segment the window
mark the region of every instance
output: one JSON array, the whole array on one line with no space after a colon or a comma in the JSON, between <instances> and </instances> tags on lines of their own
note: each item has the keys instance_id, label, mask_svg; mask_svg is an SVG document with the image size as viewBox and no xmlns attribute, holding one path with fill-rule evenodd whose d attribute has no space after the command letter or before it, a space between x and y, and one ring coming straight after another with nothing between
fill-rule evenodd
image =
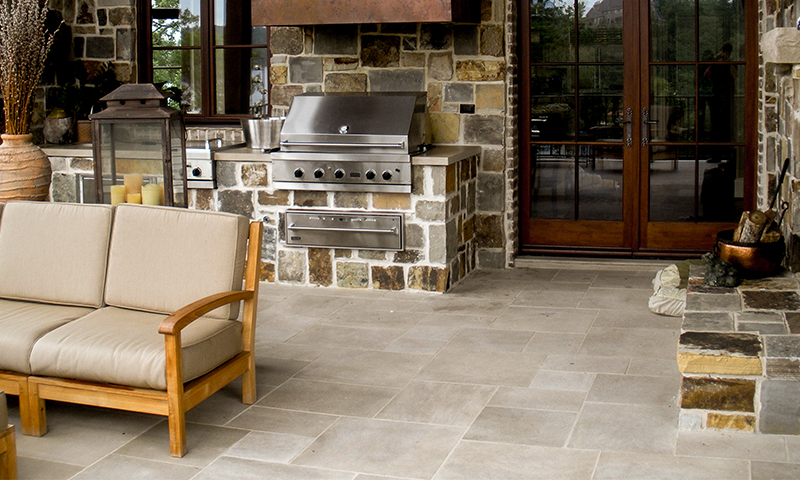
<instances>
[{"instance_id":1,"label":"window","mask_svg":"<svg viewBox=\"0 0 800 480\"><path fill-rule=\"evenodd\" d=\"M251 26L250 0L139 0L142 17L140 30L151 34L143 36L140 48L140 81L153 83L170 93L170 105L187 113L187 121L219 121L243 116L268 113L268 70L269 62L267 26Z\"/></svg>"}]
</instances>

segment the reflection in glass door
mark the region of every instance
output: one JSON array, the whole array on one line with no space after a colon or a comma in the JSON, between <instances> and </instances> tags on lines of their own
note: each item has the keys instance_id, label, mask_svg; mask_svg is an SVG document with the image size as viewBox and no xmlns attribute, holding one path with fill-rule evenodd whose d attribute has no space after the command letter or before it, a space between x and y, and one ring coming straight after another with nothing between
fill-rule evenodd
<instances>
[{"instance_id":1,"label":"reflection in glass door","mask_svg":"<svg viewBox=\"0 0 800 480\"><path fill-rule=\"evenodd\" d=\"M748 102L755 96L747 66L754 53L746 47L746 11L745 0L532 0L522 8L525 21L521 55L530 61L521 76L521 128L531 133L521 161L521 236L524 247L596 249L621 252L706 249L710 234L737 220L750 193L747 179L753 175L746 160L753 149L754 132L746 125Z\"/></svg>"}]
</instances>

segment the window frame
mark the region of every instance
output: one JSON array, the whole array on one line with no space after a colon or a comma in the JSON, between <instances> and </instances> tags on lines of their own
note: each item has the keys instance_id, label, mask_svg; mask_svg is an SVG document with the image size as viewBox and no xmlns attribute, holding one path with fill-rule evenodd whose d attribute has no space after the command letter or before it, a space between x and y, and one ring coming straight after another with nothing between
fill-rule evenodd
<instances>
[{"instance_id":1,"label":"window frame","mask_svg":"<svg viewBox=\"0 0 800 480\"><path fill-rule=\"evenodd\" d=\"M215 84L217 75L215 56L217 51L232 48L247 50L256 48L266 50L266 63L262 68L262 79L268 92L270 92L269 73L271 58L269 47L270 30L267 26L265 44L214 44L214 16L215 0L200 0L200 47L175 47L174 50L199 50L201 61L201 92L200 113L185 113L184 117L187 124L239 124L239 119L252 117L250 113L232 114L219 114L215 112L216 94ZM143 83L153 83L153 51L161 49L152 45L152 31L153 9L151 5L152 0L137 0L137 9L140 13L137 19L137 28L139 32L137 44L138 82ZM269 101L264 112L268 115L272 109ZM250 28L254 27L250 21Z\"/></svg>"}]
</instances>

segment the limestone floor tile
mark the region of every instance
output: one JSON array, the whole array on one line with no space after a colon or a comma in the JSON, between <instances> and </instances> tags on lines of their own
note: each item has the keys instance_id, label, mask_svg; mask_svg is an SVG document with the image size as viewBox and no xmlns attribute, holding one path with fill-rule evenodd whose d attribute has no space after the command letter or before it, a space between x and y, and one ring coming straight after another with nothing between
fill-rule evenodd
<instances>
[{"instance_id":1,"label":"limestone floor tile","mask_svg":"<svg viewBox=\"0 0 800 480\"><path fill-rule=\"evenodd\" d=\"M792 463L800 463L800 436L794 435L789 436L784 437L787 447L788 461Z\"/></svg>"},{"instance_id":2,"label":"limestone floor tile","mask_svg":"<svg viewBox=\"0 0 800 480\"><path fill-rule=\"evenodd\" d=\"M646 285L651 285L654 278L659 268L655 268L644 271L629 271L609 270L599 271L592 285L593 287L606 288L641 288Z\"/></svg>"},{"instance_id":3,"label":"limestone floor tile","mask_svg":"<svg viewBox=\"0 0 800 480\"><path fill-rule=\"evenodd\" d=\"M585 289L579 292L569 291L554 291L543 289L533 289L529 290L523 290L514 300L511 304L512 306L521 307L531 306L538 307L567 308L576 308L580 304L582 299L585 294ZM565 284L569 286L574 284Z\"/></svg>"},{"instance_id":4,"label":"limestone floor tile","mask_svg":"<svg viewBox=\"0 0 800 480\"><path fill-rule=\"evenodd\" d=\"M307 366L311 362L305 361L259 356L257 355L255 360L256 366L256 382L258 385L279 386L298 372Z\"/></svg>"},{"instance_id":5,"label":"limestone floor tile","mask_svg":"<svg viewBox=\"0 0 800 480\"><path fill-rule=\"evenodd\" d=\"M413 308L413 312L434 313L441 313L455 315L490 316L495 317L501 314L508 304L508 300L491 297L476 301L474 297L458 296L451 296L446 294L439 298L427 298L419 302L419 304Z\"/></svg>"},{"instance_id":6,"label":"limestone floor tile","mask_svg":"<svg viewBox=\"0 0 800 480\"><path fill-rule=\"evenodd\" d=\"M373 349L381 350L385 348L398 338L404 332L396 330L388 329L346 327L326 325L316 325L305 330L292 338L287 342L294 343L307 344L346 348Z\"/></svg>"},{"instance_id":7,"label":"limestone floor tile","mask_svg":"<svg viewBox=\"0 0 800 480\"><path fill-rule=\"evenodd\" d=\"M598 457L598 452L594 451L571 450L536 446L510 445L469 441L461 441L434 477L435 480L519 479L532 480L588 480L592 478L592 473Z\"/></svg>"},{"instance_id":8,"label":"limestone floor tile","mask_svg":"<svg viewBox=\"0 0 800 480\"><path fill-rule=\"evenodd\" d=\"M510 306L492 324L491 328L540 332L573 333L585 334L590 328L597 313L595 310L589 310L546 308Z\"/></svg>"},{"instance_id":9,"label":"limestone floor tile","mask_svg":"<svg viewBox=\"0 0 800 480\"><path fill-rule=\"evenodd\" d=\"M585 336L584 334L559 333L541 332L536 332L524 350L533 353L558 354L577 354Z\"/></svg>"},{"instance_id":10,"label":"limestone floor tile","mask_svg":"<svg viewBox=\"0 0 800 480\"><path fill-rule=\"evenodd\" d=\"M677 330L653 329L645 328L637 329L592 327L587 334L579 351L578 355L658 358L674 358L676 354L676 347L679 335Z\"/></svg>"},{"instance_id":11,"label":"limestone floor tile","mask_svg":"<svg viewBox=\"0 0 800 480\"><path fill-rule=\"evenodd\" d=\"M434 355L447 344L446 340L406 337L405 336L399 338L383 350L389 352L428 355Z\"/></svg>"},{"instance_id":12,"label":"limestone floor tile","mask_svg":"<svg viewBox=\"0 0 800 480\"><path fill-rule=\"evenodd\" d=\"M743 460L715 459L681 456L607 452L601 452L593 480L623 480L627 479L646 480L711 480L715 479L736 480L750 480L748 462Z\"/></svg>"},{"instance_id":13,"label":"limestone floor tile","mask_svg":"<svg viewBox=\"0 0 800 480\"><path fill-rule=\"evenodd\" d=\"M308 362L315 360L328 351L332 348L325 345L312 345L280 343L264 338L259 338L259 334L257 329L255 346L255 350L258 362L260 357L265 357ZM261 382L260 381L257 373L257 382Z\"/></svg>"},{"instance_id":14,"label":"limestone floor tile","mask_svg":"<svg viewBox=\"0 0 800 480\"><path fill-rule=\"evenodd\" d=\"M577 372L600 373L625 373L630 363L630 358L581 355L548 355L542 367L545 370L572 371Z\"/></svg>"},{"instance_id":15,"label":"limestone floor tile","mask_svg":"<svg viewBox=\"0 0 800 480\"><path fill-rule=\"evenodd\" d=\"M756 434L737 432L715 431L680 431L678 435L676 454L681 455L690 455L700 457L711 457L762 461L767 462L787 462L787 451L784 437L777 435Z\"/></svg>"},{"instance_id":16,"label":"limestone floor tile","mask_svg":"<svg viewBox=\"0 0 800 480\"><path fill-rule=\"evenodd\" d=\"M530 387L533 388L585 392L589 391L595 376L593 373L577 372L567 372L541 369L536 375L531 383Z\"/></svg>"},{"instance_id":17,"label":"limestone floor tile","mask_svg":"<svg viewBox=\"0 0 800 480\"><path fill-rule=\"evenodd\" d=\"M229 457L246 458L265 462L288 463L312 442L314 438L265 432L252 431L231 447L224 455Z\"/></svg>"},{"instance_id":18,"label":"limestone floor tile","mask_svg":"<svg viewBox=\"0 0 800 480\"><path fill-rule=\"evenodd\" d=\"M470 278L458 284L447 292L450 295L479 298L496 298L512 300L523 290L529 285L529 281L524 279L498 280L493 280L485 276L481 276L484 281L478 281Z\"/></svg>"},{"instance_id":19,"label":"limestone floor tile","mask_svg":"<svg viewBox=\"0 0 800 480\"><path fill-rule=\"evenodd\" d=\"M585 402L568 445L569 448L640 453L651 453L664 454L673 452L676 444L678 421L678 408L661 406L602 404Z\"/></svg>"},{"instance_id":20,"label":"limestone floor tile","mask_svg":"<svg viewBox=\"0 0 800 480\"><path fill-rule=\"evenodd\" d=\"M577 413L508 408L500 407L486 407L476 419L463 438L468 440L557 447L561 447L565 445L577 417Z\"/></svg>"},{"instance_id":21,"label":"limestone floor tile","mask_svg":"<svg viewBox=\"0 0 800 480\"><path fill-rule=\"evenodd\" d=\"M302 371L297 374L296 378L384 387L401 388L417 375L422 368L430 361L431 357L426 355L421 355L334 348L313 362Z\"/></svg>"},{"instance_id":22,"label":"limestone floor tile","mask_svg":"<svg viewBox=\"0 0 800 480\"><path fill-rule=\"evenodd\" d=\"M575 269L566 268L562 269L559 269L555 276L553 277L552 281L555 282L582 283L592 283L597 277L600 271L593 269Z\"/></svg>"},{"instance_id":23,"label":"limestone floor tile","mask_svg":"<svg viewBox=\"0 0 800 480\"><path fill-rule=\"evenodd\" d=\"M456 348L478 350L487 350L500 351L521 352L527 345L533 336L533 332L525 331L499 330L466 328L458 332L450 341L445 348Z\"/></svg>"},{"instance_id":24,"label":"limestone floor tile","mask_svg":"<svg viewBox=\"0 0 800 480\"><path fill-rule=\"evenodd\" d=\"M495 316L480 316L452 315L439 313L433 314L428 313L420 322L403 334L403 337L410 338L422 338L432 340L437 340L448 341L463 328L484 328L492 325L496 318Z\"/></svg>"},{"instance_id":25,"label":"limestone floor tile","mask_svg":"<svg viewBox=\"0 0 800 480\"><path fill-rule=\"evenodd\" d=\"M422 380L490 385L523 386L528 386L544 360L546 355L523 352L478 351L455 349L443 349L425 366L416 378Z\"/></svg>"},{"instance_id":26,"label":"limestone floor tile","mask_svg":"<svg viewBox=\"0 0 800 480\"><path fill-rule=\"evenodd\" d=\"M628 369L626 373L632 375L676 376L680 375L675 359L669 358L647 358L637 357L632 358Z\"/></svg>"},{"instance_id":27,"label":"limestone floor tile","mask_svg":"<svg viewBox=\"0 0 800 480\"><path fill-rule=\"evenodd\" d=\"M607 310L600 310L592 325L594 327L631 328L644 328L677 330L681 328L683 318L660 315L650 312L626 310L619 310L615 311Z\"/></svg>"},{"instance_id":28,"label":"limestone floor tile","mask_svg":"<svg viewBox=\"0 0 800 480\"><path fill-rule=\"evenodd\" d=\"M188 452L183 458L170 457L169 446L169 435L166 419L141 435L130 441L116 451L119 455L170 463L174 463L185 466L205 467L226 451L249 432L243 429L220 427L186 422L187 448Z\"/></svg>"},{"instance_id":29,"label":"limestone floor tile","mask_svg":"<svg viewBox=\"0 0 800 480\"><path fill-rule=\"evenodd\" d=\"M256 460L223 456L217 460L194 478L194 480L263 480L267 479L284 480L353 480L357 474L348 472L341 472L259 461Z\"/></svg>"},{"instance_id":30,"label":"limestone floor tile","mask_svg":"<svg viewBox=\"0 0 800 480\"><path fill-rule=\"evenodd\" d=\"M348 299L344 297L337 297L318 295L314 295L311 290L305 289L309 291L301 292L299 291L294 295L287 298L269 302L265 307L260 304L259 313L259 318L266 317L287 318L291 317L320 318L326 317L349 303Z\"/></svg>"},{"instance_id":31,"label":"limestone floor tile","mask_svg":"<svg viewBox=\"0 0 800 480\"><path fill-rule=\"evenodd\" d=\"M377 418L392 420L422 423L449 425L469 426L481 411L495 391L495 387L475 385L413 381L407 386L378 414Z\"/></svg>"},{"instance_id":32,"label":"limestone floor tile","mask_svg":"<svg viewBox=\"0 0 800 480\"><path fill-rule=\"evenodd\" d=\"M401 330L406 331L415 325L427 315L423 313L413 312L400 309L394 310L390 307L376 308L372 306L376 302L371 302L367 304L361 303L347 305L325 318L323 322L328 325L333 325L353 327L364 327ZM386 302L391 306L394 301ZM417 305L418 301L412 304Z\"/></svg>"},{"instance_id":33,"label":"limestone floor tile","mask_svg":"<svg viewBox=\"0 0 800 480\"><path fill-rule=\"evenodd\" d=\"M238 380L224 387L216 393L193 408L186 413L186 420L189 422L219 425L224 425L251 406L242 403L240 382ZM265 393L273 387L260 387L257 392L259 394Z\"/></svg>"},{"instance_id":34,"label":"limestone floor tile","mask_svg":"<svg viewBox=\"0 0 800 480\"><path fill-rule=\"evenodd\" d=\"M780 479L791 480L800 478L800 465L796 464L780 463L753 461L751 464L751 475L749 480L776 480Z\"/></svg>"},{"instance_id":35,"label":"limestone floor tile","mask_svg":"<svg viewBox=\"0 0 800 480\"><path fill-rule=\"evenodd\" d=\"M192 478L202 470L198 467L178 465L141 458L130 457L122 455L113 454L104 458L82 471L71 479L78 480L105 480L124 477L131 480L148 480L159 478L179 480Z\"/></svg>"},{"instance_id":36,"label":"limestone floor tile","mask_svg":"<svg viewBox=\"0 0 800 480\"><path fill-rule=\"evenodd\" d=\"M298 379L291 379L258 402L259 406L328 414L367 417L372 417L382 409L393 398L399 393L399 389L354 385L348 385L326 382L313 381Z\"/></svg>"},{"instance_id":37,"label":"limestone floor tile","mask_svg":"<svg viewBox=\"0 0 800 480\"><path fill-rule=\"evenodd\" d=\"M487 405L502 407L571 412L580 412L587 392L516 387L499 387Z\"/></svg>"},{"instance_id":38,"label":"limestone floor tile","mask_svg":"<svg viewBox=\"0 0 800 480\"><path fill-rule=\"evenodd\" d=\"M622 310L629 310L638 311L646 313L649 312L648 303L649 298L653 293L652 288L643 289L641 288L634 289L628 288L596 288L592 287L586 293L578 306L582 308L604 309L617 311Z\"/></svg>"},{"instance_id":39,"label":"limestone floor tile","mask_svg":"<svg viewBox=\"0 0 800 480\"><path fill-rule=\"evenodd\" d=\"M671 406L676 406L678 402L678 395L680 391L680 377L620 375L597 374L586 399L588 402Z\"/></svg>"},{"instance_id":40,"label":"limestone floor tile","mask_svg":"<svg viewBox=\"0 0 800 480\"><path fill-rule=\"evenodd\" d=\"M299 436L316 437L332 425L338 417L334 416L254 406L230 422L227 426L252 430L286 434Z\"/></svg>"},{"instance_id":41,"label":"limestone floor tile","mask_svg":"<svg viewBox=\"0 0 800 480\"><path fill-rule=\"evenodd\" d=\"M87 466L95 462L162 421L164 417L48 401L47 406L47 420L48 432L40 438L16 433L16 442L18 455L67 464ZM10 422L15 425L16 431L20 433L19 412L17 408L9 412ZM168 454L168 442L163 445Z\"/></svg>"},{"instance_id":42,"label":"limestone floor tile","mask_svg":"<svg viewBox=\"0 0 800 480\"><path fill-rule=\"evenodd\" d=\"M71 478L85 467L65 463L53 462L34 458L30 458L18 455L17 458L18 478L21 480L66 480Z\"/></svg>"},{"instance_id":43,"label":"limestone floor tile","mask_svg":"<svg viewBox=\"0 0 800 480\"><path fill-rule=\"evenodd\" d=\"M464 433L464 427L439 426L433 425L353 418L341 418L291 463L312 467L372 474L414 478L431 478L444 461L449 453Z\"/></svg>"}]
</instances>

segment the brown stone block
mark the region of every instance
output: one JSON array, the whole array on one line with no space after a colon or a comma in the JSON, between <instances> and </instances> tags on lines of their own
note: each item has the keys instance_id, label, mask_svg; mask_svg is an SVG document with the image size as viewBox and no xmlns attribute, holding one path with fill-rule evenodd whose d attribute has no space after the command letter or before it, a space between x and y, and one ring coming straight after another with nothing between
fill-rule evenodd
<instances>
[{"instance_id":1,"label":"brown stone block","mask_svg":"<svg viewBox=\"0 0 800 480\"><path fill-rule=\"evenodd\" d=\"M476 109L480 111L483 110L503 110L505 107L505 88L503 84L476 84Z\"/></svg>"},{"instance_id":2,"label":"brown stone block","mask_svg":"<svg viewBox=\"0 0 800 480\"><path fill-rule=\"evenodd\" d=\"M423 257L422 251L414 250L406 250L402 251L395 252L393 260L394 263L402 263L409 264L418 263Z\"/></svg>"},{"instance_id":3,"label":"brown stone block","mask_svg":"<svg viewBox=\"0 0 800 480\"><path fill-rule=\"evenodd\" d=\"M504 243L502 215L475 215L475 242L478 247L489 248L502 248Z\"/></svg>"},{"instance_id":4,"label":"brown stone block","mask_svg":"<svg viewBox=\"0 0 800 480\"><path fill-rule=\"evenodd\" d=\"M443 144L452 144L457 143L459 139L460 123L460 115L453 113L430 113L428 116L428 122L431 133L432 143Z\"/></svg>"},{"instance_id":5,"label":"brown stone block","mask_svg":"<svg viewBox=\"0 0 800 480\"><path fill-rule=\"evenodd\" d=\"M484 55L498 57L502 57L504 53L504 41L503 37L504 31L502 26L496 25L482 25L480 30L480 49L481 55Z\"/></svg>"},{"instance_id":6,"label":"brown stone block","mask_svg":"<svg viewBox=\"0 0 800 480\"><path fill-rule=\"evenodd\" d=\"M449 268L440 268L428 266L414 266L409 268L408 279L408 287L412 289L417 289L429 291L445 292L448 288L449 272Z\"/></svg>"},{"instance_id":7,"label":"brown stone block","mask_svg":"<svg viewBox=\"0 0 800 480\"><path fill-rule=\"evenodd\" d=\"M800 381L800 359L792 358L766 358L766 376L771 379L785 380Z\"/></svg>"},{"instance_id":8,"label":"brown stone block","mask_svg":"<svg viewBox=\"0 0 800 480\"><path fill-rule=\"evenodd\" d=\"M421 166L412 166L412 194L421 196L425 194L425 167Z\"/></svg>"},{"instance_id":9,"label":"brown stone block","mask_svg":"<svg viewBox=\"0 0 800 480\"><path fill-rule=\"evenodd\" d=\"M474 215L469 217L464 221L463 226L463 235L461 243L466 243L472 240L474 236L475 217Z\"/></svg>"},{"instance_id":10,"label":"brown stone block","mask_svg":"<svg viewBox=\"0 0 800 480\"><path fill-rule=\"evenodd\" d=\"M439 112L442 110L443 94L443 88L441 83L432 82L428 82L427 93L427 104L429 112ZM428 120L429 124L432 120L430 115Z\"/></svg>"},{"instance_id":11,"label":"brown stone block","mask_svg":"<svg viewBox=\"0 0 800 480\"><path fill-rule=\"evenodd\" d=\"M70 165L73 170L86 171L93 171L93 160L90 158L71 158Z\"/></svg>"},{"instance_id":12,"label":"brown stone block","mask_svg":"<svg viewBox=\"0 0 800 480\"><path fill-rule=\"evenodd\" d=\"M270 65L269 75L270 85L283 85L287 83L288 79L288 65Z\"/></svg>"},{"instance_id":13,"label":"brown stone block","mask_svg":"<svg viewBox=\"0 0 800 480\"><path fill-rule=\"evenodd\" d=\"M339 258L352 258L353 252L353 250L347 249L335 249L334 252L334 257L338 259Z\"/></svg>"},{"instance_id":14,"label":"brown stone block","mask_svg":"<svg viewBox=\"0 0 800 480\"><path fill-rule=\"evenodd\" d=\"M340 208L363 209L367 209L369 205L368 202L368 194L363 192L336 192L334 195L334 206Z\"/></svg>"},{"instance_id":15,"label":"brown stone block","mask_svg":"<svg viewBox=\"0 0 800 480\"><path fill-rule=\"evenodd\" d=\"M684 377L681 386L681 408L690 409L754 412L755 380L718 379L712 378Z\"/></svg>"},{"instance_id":16,"label":"brown stone block","mask_svg":"<svg viewBox=\"0 0 800 480\"><path fill-rule=\"evenodd\" d=\"M271 91L270 104L278 106L289 106L294 96L298 95L303 93L303 87L298 85L272 85Z\"/></svg>"},{"instance_id":17,"label":"brown stone block","mask_svg":"<svg viewBox=\"0 0 800 480\"><path fill-rule=\"evenodd\" d=\"M359 258L363 259L372 260L386 260L386 251L382 250L359 250L358 253Z\"/></svg>"},{"instance_id":18,"label":"brown stone block","mask_svg":"<svg viewBox=\"0 0 800 480\"><path fill-rule=\"evenodd\" d=\"M743 291L742 294L745 309L768 310L796 311L800 310L800 295L794 291Z\"/></svg>"},{"instance_id":19,"label":"brown stone block","mask_svg":"<svg viewBox=\"0 0 800 480\"><path fill-rule=\"evenodd\" d=\"M214 191L207 189L196 189L195 204L195 208L199 210L208 210L212 211L216 210L215 206L214 197Z\"/></svg>"},{"instance_id":20,"label":"brown stone block","mask_svg":"<svg viewBox=\"0 0 800 480\"><path fill-rule=\"evenodd\" d=\"M446 194L448 195L455 192L457 187L457 168L456 164L451 164L446 167L446 178L445 182L446 188Z\"/></svg>"},{"instance_id":21,"label":"brown stone block","mask_svg":"<svg viewBox=\"0 0 800 480\"><path fill-rule=\"evenodd\" d=\"M316 285L325 286L330 286L333 281L333 269L330 249L318 248L309 248L308 251L309 278L309 282Z\"/></svg>"},{"instance_id":22,"label":"brown stone block","mask_svg":"<svg viewBox=\"0 0 800 480\"><path fill-rule=\"evenodd\" d=\"M324 207L328 205L328 196L327 192L307 191L298 191L300 190L294 192L294 205L298 206L313 207Z\"/></svg>"},{"instance_id":23,"label":"brown stone block","mask_svg":"<svg viewBox=\"0 0 800 480\"><path fill-rule=\"evenodd\" d=\"M260 281L272 282L275 282L275 267L274 263L262 262L261 267Z\"/></svg>"},{"instance_id":24,"label":"brown stone block","mask_svg":"<svg viewBox=\"0 0 800 480\"><path fill-rule=\"evenodd\" d=\"M505 61L499 61L465 60L456 62L457 79L460 81L502 81L505 77Z\"/></svg>"},{"instance_id":25,"label":"brown stone block","mask_svg":"<svg viewBox=\"0 0 800 480\"><path fill-rule=\"evenodd\" d=\"M354 57L336 57L332 58L326 57L323 60L323 67L324 71L346 71L358 69L359 59Z\"/></svg>"},{"instance_id":26,"label":"brown stone block","mask_svg":"<svg viewBox=\"0 0 800 480\"><path fill-rule=\"evenodd\" d=\"M753 432L755 429L755 416L751 415L729 415L710 412L707 417L707 428L724 429L732 429Z\"/></svg>"},{"instance_id":27,"label":"brown stone block","mask_svg":"<svg viewBox=\"0 0 800 480\"><path fill-rule=\"evenodd\" d=\"M757 357L761 354L763 349L761 341L758 335L743 333L718 333L696 332L686 332L680 335L679 346L679 351L690 352L701 354L722 355L735 355L751 357Z\"/></svg>"},{"instance_id":28,"label":"brown stone block","mask_svg":"<svg viewBox=\"0 0 800 480\"><path fill-rule=\"evenodd\" d=\"M405 287L405 282L403 268L402 266L392 266L386 267L372 266L372 277L373 287L377 289L388 290L403 290Z\"/></svg>"},{"instance_id":29,"label":"brown stone block","mask_svg":"<svg viewBox=\"0 0 800 480\"><path fill-rule=\"evenodd\" d=\"M304 33L302 28L298 27L270 27L270 53L276 55L297 55L303 53L304 39Z\"/></svg>"},{"instance_id":30,"label":"brown stone block","mask_svg":"<svg viewBox=\"0 0 800 480\"><path fill-rule=\"evenodd\" d=\"M267 166L266 164L250 163L242 165L241 174L242 184L247 187L266 187L269 183L269 176Z\"/></svg>"},{"instance_id":31,"label":"brown stone block","mask_svg":"<svg viewBox=\"0 0 800 480\"><path fill-rule=\"evenodd\" d=\"M383 210L409 210L411 207L411 198L410 194L396 193L373 193L372 198L373 208Z\"/></svg>"},{"instance_id":32,"label":"brown stone block","mask_svg":"<svg viewBox=\"0 0 800 480\"><path fill-rule=\"evenodd\" d=\"M324 83L326 92L366 92L367 88L367 75L359 73L330 73L325 76Z\"/></svg>"},{"instance_id":33,"label":"brown stone block","mask_svg":"<svg viewBox=\"0 0 800 480\"><path fill-rule=\"evenodd\" d=\"M258 191L258 196L257 200L260 205L289 205L289 191L285 190L276 190L272 193L264 191Z\"/></svg>"},{"instance_id":34,"label":"brown stone block","mask_svg":"<svg viewBox=\"0 0 800 480\"><path fill-rule=\"evenodd\" d=\"M360 56L362 66L380 68L395 67L399 67L401 44L401 40L399 36L374 35L362 35L361 40L361 52Z\"/></svg>"}]
</instances>

